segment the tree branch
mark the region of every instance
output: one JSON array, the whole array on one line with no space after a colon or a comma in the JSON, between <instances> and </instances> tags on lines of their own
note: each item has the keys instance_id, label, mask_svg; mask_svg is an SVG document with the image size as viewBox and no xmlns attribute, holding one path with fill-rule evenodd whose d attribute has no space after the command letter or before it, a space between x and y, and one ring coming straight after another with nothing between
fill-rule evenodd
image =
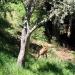
<instances>
[{"instance_id":1,"label":"tree branch","mask_svg":"<svg viewBox=\"0 0 75 75\"><path fill-rule=\"evenodd\" d=\"M45 19L43 20L37 24L33 25L35 26L30 30L30 34L31 33L39 27L40 27L45 24L48 20L49 19Z\"/></svg>"},{"instance_id":2,"label":"tree branch","mask_svg":"<svg viewBox=\"0 0 75 75\"><path fill-rule=\"evenodd\" d=\"M36 2L36 0L25 0L23 3L26 10L26 15L29 22L30 20L30 19L35 8Z\"/></svg>"}]
</instances>

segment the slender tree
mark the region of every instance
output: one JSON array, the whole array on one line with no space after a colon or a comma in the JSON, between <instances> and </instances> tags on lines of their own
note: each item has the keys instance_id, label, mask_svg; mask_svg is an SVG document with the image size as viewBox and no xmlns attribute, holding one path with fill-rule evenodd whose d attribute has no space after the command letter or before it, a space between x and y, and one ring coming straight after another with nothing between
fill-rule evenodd
<instances>
[{"instance_id":1,"label":"slender tree","mask_svg":"<svg viewBox=\"0 0 75 75\"><path fill-rule=\"evenodd\" d=\"M21 40L20 51L18 57L17 64L21 66L25 63L26 56L28 52L30 40L30 37L33 31L39 27L39 25L45 24L44 23L48 20L46 19L41 21L37 23L37 21L34 26L30 29L30 23L31 25L30 20L30 19L32 15L32 13L33 13L36 8L37 10L36 6L39 7L41 6L38 6L39 0L25 0L24 2L24 6L26 11L26 15L24 16L23 27L21 36ZM43 1L44 0L40 1L43 2ZM42 4L42 3L41 2L41 4Z\"/></svg>"},{"instance_id":2,"label":"slender tree","mask_svg":"<svg viewBox=\"0 0 75 75\"><path fill-rule=\"evenodd\" d=\"M23 27L21 35L21 40L20 51L18 56L17 63L18 65L23 66L23 64L24 64L26 60L26 56L28 52L29 49L30 39L31 34L35 31L34 30L38 28L42 25L43 25L50 19L55 15L58 16L61 14L62 16L63 12L62 14L63 11L66 16L65 11L66 13L65 8L66 7L67 7L67 4L64 2L63 2L59 0L57 0L57 2L54 0L24 0L23 2L25 10L26 10L26 14L25 14L23 23ZM31 21L30 20L32 16L34 11L41 9L39 8L42 8L41 11L44 10L42 9L46 10L47 14L46 12L44 19L43 17L42 20L40 19L41 17L36 21L34 25L31 25ZM44 4L48 2L50 2L52 3ZM32 26L34 27L29 27ZM66 6L64 5L66 4ZM48 6L46 6L47 4ZM47 8L49 7L49 9ZM48 9L48 12L47 10Z\"/></svg>"}]
</instances>

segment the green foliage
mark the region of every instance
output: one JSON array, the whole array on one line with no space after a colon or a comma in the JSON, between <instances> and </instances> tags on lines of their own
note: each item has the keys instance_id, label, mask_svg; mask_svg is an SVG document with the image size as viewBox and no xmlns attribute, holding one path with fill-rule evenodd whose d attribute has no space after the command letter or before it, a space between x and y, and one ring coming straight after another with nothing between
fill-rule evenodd
<instances>
[{"instance_id":1,"label":"green foliage","mask_svg":"<svg viewBox=\"0 0 75 75\"><path fill-rule=\"evenodd\" d=\"M10 37L15 36L15 37L17 36L17 32L20 31L21 31L20 25L22 24L22 18L25 13L24 7L21 1L20 3L20 0L2 0L3 2L4 3L0 4L0 29L1 29L4 31L2 32L6 34L3 35L2 36L0 31L0 75L74 75L75 73L75 64L69 63L71 62L62 61L57 57L55 56L51 53L49 53L49 57L47 58L40 58L35 61L34 58L33 59L30 55L29 58L27 60L26 64L26 68L22 68L17 66L16 64L17 58L19 47L16 43L15 45L13 39L11 39L13 40L9 39L9 35ZM44 41L47 41L45 36L44 35L44 29L45 28L41 27L32 34L32 38ZM40 10L36 10L33 14L31 20L31 22L33 25L36 21L40 21L44 16L45 12Z\"/></svg>"},{"instance_id":2,"label":"green foliage","mask_svg":"<svg viewBox=\"0 0 75 75\"><path fill-rule=\"evenodd\" d=\"M21 0L0 0L0 4L4 4L9 2L13 3L17 3L23 1Z\"/></svg>"},{"instance_id":3,"label":"green foliage","mask_svg":"<svg viewBox=\"0 0 75 75\"><path fill-rule=\"evenodd\" d=\"M25 11L24 12L24 8L22 2L20 2L17 4L9 2L10 3L5 4L5 9L7 9L11 11L15 11L19 12L19 15L23 15Z\"/></svg>"},{"instance_id":4,"label":"green foliage","mask_svg":"<svg viewBox=\"0 0 75 75\"><path fill-rule=\"evenodd\" d=\"M3 12L0 12L0 27L2 28L7 32L13 36L17 37L17 32L19 31L20 33L22 24L22 19L25 13L24 7L22 3L23 2L18 2L18 4L13 3L9 2L7 3L1 6L4 6L1 8L4 8L0 10ZM7 26L7 27L6 28L6 26Z\"/></svg>"},{"instance_id":5,"label":"green foliage","mask_svg":"<svg viewBox=\"0 0 75 75\"><path fill-rule=\"evenodd\" d=\"M34 39L43 41L47 41L47 39L44 34L44 30L46 30L42 27L38 28L34 33L33 31L32 38Z\"/></svg>"},{"instance_id":6,"label":"green foliage","mask_svg":"<svg viewBox=\"0 0 75 75\"><path fill-rule=\"evenodd\" d=\"M34 58L29 57L26 63L26 68L22 68L17 66L16 63L16 58L12 57L5 53L1 52L0 53L0 75L74 75L75 73L75 65L70 62L63 61L58 58L52 54L50 52L50 56L49 54L48 58L47 58L43 57L45 58L40 58L35 61Z\"/></svg>"},{"instance_id":7,"label":"green foliage","mask_svg":"<svg viewBox=\"0 0 75 75\"><path fill-rule=\"evenodd\" d=\"M6 10L10 11L10 8L9 10L5 8L7 7L4 5L8 4L9 6L9 3L14 3L15 4L22 3L22 0L0 0L0 11L8 11Z\"/></svg>"},{"instance_id":8,"label":"green foliage","mask_svg":"<svg viewBox=\"0 0 75 75\"><path fill-rule=\"evenodd\" d=\"M43 10L41 6L40 8L35 10L32 15L31 20L30 18L31 25L34 25L37 21L37 23L41 21L45 16L47 14L46 11Z\"/></svg>"},{"instance_id":9,"label":"green foliage","mask_svg":"<svg viewBox=\"0 0 75 75\"><path fill-rule=\"evenodd\" d=\"M72 63L68 61L64 61L60 59L55 55L54 54L52 49L48 49L51 50L48 54L48 58L44 57L43 57L36 59L32 57L30 56L32 55L29 55L26 62L26 66L25 68L19 67L18 67L16 63L17 59L17 55L19 54L17 54L19 49L17 45L18 44L13 44L10 42L4 37L1 37L0 35L0 75L74 75L75 73L75 64Z\"/></svg>"}]
</instances>

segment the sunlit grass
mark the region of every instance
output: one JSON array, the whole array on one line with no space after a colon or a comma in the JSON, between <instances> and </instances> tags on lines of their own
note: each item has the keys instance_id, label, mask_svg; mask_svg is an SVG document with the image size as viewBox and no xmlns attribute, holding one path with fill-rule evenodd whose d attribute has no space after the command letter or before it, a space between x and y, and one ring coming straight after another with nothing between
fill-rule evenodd
<instances>
[{"instance_id":1,"label":"sunlit grass","mask_svg":"<svg viewBox=\"0 0 75 75\"><path fill-rule=\"evenodd\" d=\"M28 57L26 61L25 67L23 68L17 66L16 61L17 63L17 58L18 54L16 53L15 53L17 48L15 47L17 46L15 46L10 43L9 43L1 38L0 39L1 43L0 41L0 75L74 75L75 73L75 64L71 63L73 62L68 61L64 61L58 58L54 53L55 49L48 49L52 51L49 51L48 56L47 58L42 56L37 59L32 58L34 57L28 56Z\"/></svg>"},{"instance_id":2,"label":"sunlit grass","mask_svg":"<svg viewBox=\"0 0 75 75\"><path fill-rule=\"evenodd\" d=\"M28 58L27 62L26 63L26 68L22 68L17 66L16 63L16 59L18 59L7 54L0 52L0 75L74 75L75 73L75 65L70 62L66 61L62 61L62 60L57 58L57 57L52 54L49 55L48 58L44 57L42 57L36 60L33 59L35 58Z\"/></svg>"}]
</instances>

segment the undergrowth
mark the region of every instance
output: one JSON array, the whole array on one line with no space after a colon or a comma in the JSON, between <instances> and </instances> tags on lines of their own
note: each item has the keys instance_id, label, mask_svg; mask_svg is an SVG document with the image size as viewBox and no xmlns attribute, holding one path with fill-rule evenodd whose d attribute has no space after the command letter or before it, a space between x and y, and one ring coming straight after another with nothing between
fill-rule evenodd
<instances>
[{"instance_id":1,"label":"undergrowth","mask_svg":"<svg viewBox=\"0 0 75 75\"><path fill-rule=\"evenodd\" d=\"M0 20L0 31L1 29L3 30L2 33L4 35L1 35L1 30L0 33L0 75L75 75L75 64L71 62L67 61L63 61L54 55L55 54L50 53L48 54L48 58L44 57L42 57L38 59L34 59L33 57L29 56L27 60L25 66L26 64L25 68L18 67L17 64L16 64L19 51L18 52L19 48L17 47L19 47L16 43L16 41L14 44L13 40L9 39L9 35L10 35L11 39L13 35L15 38L17 35L17 31L21 32L21 30L19 26L21 24L20 18L21 20L23 16L25 11L21 11L24 10L22 5L20 2L19 5L12 4L12 6L10 3L6 5L6 9L7 8L13 7L11 8L16 10L13 10L10 14L10 12L6 12L6 16L7 14L6 18L7 18L5 21L4 17L0 16L1 17ZM37 40L38 39L43 41L47 41L46 37L42 34L44 34L44 28L38 28L40 29L36 30L32 36L32 38ZM7 25L9 24L9 26L6 26L5 28L6 23ZM3 14L2 11L0 14ZM6 35L4 34L8 34L8 35ZM14 20L15 18L15 22ZM20 22L18 22L19 20ZM16 6L16 9L15 8ZM15 16L16 15L18 16ZM9 19L9 22L8 21ZM5 33L6 32L8 33Z\"/></svg>"},{"instance_id":2,"label":"undergrowth","mask_svg":"<svg viewBox=\"0 0 75 75\"><path fill-rule=\"evenodd\" d=\"M60 59L57 58L59 57L57 57L51 53L48 54L48 58L44 57L40 57L42 58L35 59L30 56L28 58L25 65L26 65L24 68L18 67L16 63L17 59L17 57L11 56L11 54L6 53L3 51L1 51L0 54L0 75L74 75L75 73L75 64L72 63L68 61L64 61Z\"/></svg>"}]
</instances>

